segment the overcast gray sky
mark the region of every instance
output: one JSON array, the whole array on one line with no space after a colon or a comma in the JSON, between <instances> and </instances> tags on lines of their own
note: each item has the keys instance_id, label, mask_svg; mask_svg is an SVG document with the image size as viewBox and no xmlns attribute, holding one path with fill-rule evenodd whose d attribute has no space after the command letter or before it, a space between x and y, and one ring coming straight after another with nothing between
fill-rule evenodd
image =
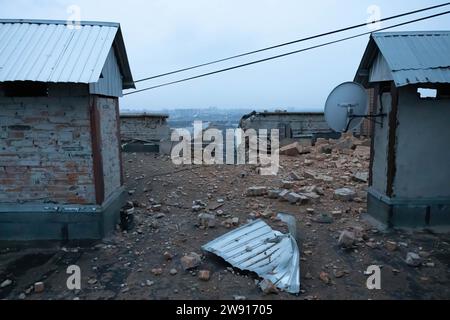
<instances>
[{"instance_id":1,"label":"overcast gray sky","mask_svg":"<svg viewBox=\"0 0 450 320\"><path fill-rule=\"evenodd\" d=\"M70 5L80 6L82 20L112 21L121 23L134 78L137 79L275 44L364 22L371 16L367 9L372 5L378 5L383 17L441 3L446 1L402 0L344 0L338 1L256 0L81 0L0 0L0 18L66 19L70 16L67 11ZM163 108L208 107L233 108L237 107L273 109L306 108L322 109L328 95L335 86L342 82L352 80L368 40L369 36L276 60L188 82L133 95L121 99L121 108L154 110ZM297 49L340 37L341 35L295 45L257 55L139 84L139 88L182 78L287 51ZM403 27L396 30L450 30L449 15ZM448 7L416 16L426 15L448 9ZM353 31L343 34L348 35L357 32ZM369 30L362 27L361 32Z\"/></svg>"}]
</instances>

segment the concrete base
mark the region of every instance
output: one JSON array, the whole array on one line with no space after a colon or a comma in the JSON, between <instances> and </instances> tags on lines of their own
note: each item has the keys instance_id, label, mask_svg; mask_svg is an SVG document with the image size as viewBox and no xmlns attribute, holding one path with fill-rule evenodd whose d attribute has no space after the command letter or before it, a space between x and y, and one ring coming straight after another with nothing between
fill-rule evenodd
<instances>
[{"instance_id":1,"label":"concrete base","mask_svg":"<svg viewBox=\"0 0 450 320\"><path fill-rule=\"evenodd\" d=\"M119 188L102 206L64 205L40 205L0 204L0 243L11 242L27 242L58 241L65 242L99 240L109 235L115 228L120 219L120 210L126 202L126 194L123 188Z\"/></svg>"},{"instance_id":2,"label":"concrete base","mask_svg":"<svg viewBox=\"0 0 450 320\"><path fill-rule=\"evenodd\" d=\"M450 198L446 199L393 199L385 196L370 188L368 194L368 215L382 225L386 229L424 230L428 230L440 233L446 233L450 232Z\"/></svg>"}]
</instances>

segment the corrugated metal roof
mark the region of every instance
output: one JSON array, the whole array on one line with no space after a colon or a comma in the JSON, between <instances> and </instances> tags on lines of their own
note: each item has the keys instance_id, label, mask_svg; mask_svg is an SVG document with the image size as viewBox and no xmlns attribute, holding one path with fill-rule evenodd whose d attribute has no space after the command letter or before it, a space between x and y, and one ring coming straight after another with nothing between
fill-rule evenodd
<instances>
[{"instance_id":1,"label":"corrugated metal roof","mask_svg":"<svg viewBox=\"0 0 450 320\"><path fill-rule=\"evenodd\" d=\"M395 83L397 87L421 83L450 83L450 31L424 31L420 32L402 32L374 33L371 37L357 74L354 81L367 85L369 81L369 71L378 53L381 52L390 69Z\"/></svg>"},{"instance_id":2,"label":"corrugated metal roof","mask_svg":"<svg viewBox=\"0 0 450 320\"><path fill-rule=\"evenodd\" d=\"M270 281L277 287L290 293L298 293L300 289L300 256L297 244L295 238L295 227L290 224L290 234L286 235L274 230L262 220L257 220L216 239L202 247L205 251L210 252L222 258L235 267L244 270L254 272L263 278ZM289 222L289 216L279 214L279 218Z\"/></svg>"},{"instance_id":3,"label":"corrugated metal roof","mask_svg":"<svg viewBox=\"0 0 450 320\"><path fill-rule=\"evenodd\" d=\"M123 78L123 89L135 88L128 62L119 23L91 22L80 22L80 28L68 28L66 21L24 20L0 20L0 82L13 81L29 81L71 83L96 83L99 79L106 60L111 48L114 47Z\"/></svg>"}]
</instances>

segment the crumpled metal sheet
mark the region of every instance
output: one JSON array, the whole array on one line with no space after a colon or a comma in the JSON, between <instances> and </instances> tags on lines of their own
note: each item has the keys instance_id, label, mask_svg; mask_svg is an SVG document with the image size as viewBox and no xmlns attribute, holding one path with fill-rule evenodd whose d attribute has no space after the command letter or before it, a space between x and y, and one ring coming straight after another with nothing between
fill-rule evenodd
<instances>
[{"instance_id":1,"label":"crumpled metal sheet","mask_svg":"<svg viewBox=\"0 0 450 320\"><path fill-rule=\"evenodd\" d=\"M295 237L296 226L295 225L295 218L289 215L279 214L278 218L288 224L290 234L284 234L278 231L273 230L269 225L262 220L258 220L241 227L222 236L203 246L202 249L206 251L214 254L222 258L236 268L247 271L254 272L264 279L271 281L276 287L284 291L294 294L300 293L300 256L299 251Z\"/></svg>"}]
</instances>

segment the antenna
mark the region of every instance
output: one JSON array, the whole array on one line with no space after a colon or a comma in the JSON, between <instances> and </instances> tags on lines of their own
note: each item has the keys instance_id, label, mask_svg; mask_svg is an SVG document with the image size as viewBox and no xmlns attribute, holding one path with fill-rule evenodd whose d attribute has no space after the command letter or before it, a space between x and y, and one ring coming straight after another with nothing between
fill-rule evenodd
<instances>
[{"instance_id":1,"label":"antenna","mask_svg":"<svg viewBox=\"0 0 450 320\"><path fill-rule=\"evenodd\" d=\"M355 129L360 126L364 118L373 118L386 116L386 114L368 115L368 101L369 101L367 93L363 86L354 82L345 82L336 87L331 93L328 98L325 107L325 118L330 128L337 132L342 132L344 133Z\"/></svg>"}]
</instances>

